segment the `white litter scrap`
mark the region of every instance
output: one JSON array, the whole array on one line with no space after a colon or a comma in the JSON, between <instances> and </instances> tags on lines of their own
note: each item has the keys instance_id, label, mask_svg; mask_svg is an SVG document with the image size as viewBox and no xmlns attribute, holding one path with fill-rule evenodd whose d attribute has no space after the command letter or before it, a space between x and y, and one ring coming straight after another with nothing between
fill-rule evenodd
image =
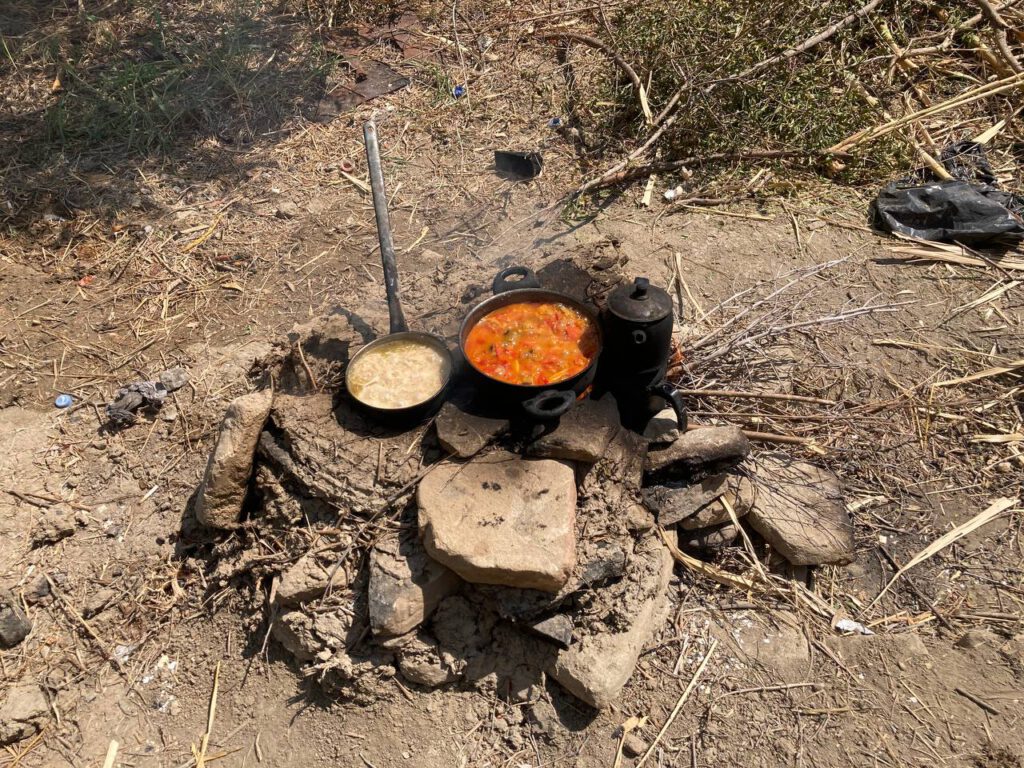
<instances>
[{"instance_id":1,"label":"white litter scrap","mask_svg":"<svg viewBox=\"0 0 1024 768\"><path fill-rule=\"evenodd\" d=\"M854 633L864 635L874 635L874 632L859 622L848 618L843 618L834 623L834 629L842 633Z\"/></svg>"}]
</instances>

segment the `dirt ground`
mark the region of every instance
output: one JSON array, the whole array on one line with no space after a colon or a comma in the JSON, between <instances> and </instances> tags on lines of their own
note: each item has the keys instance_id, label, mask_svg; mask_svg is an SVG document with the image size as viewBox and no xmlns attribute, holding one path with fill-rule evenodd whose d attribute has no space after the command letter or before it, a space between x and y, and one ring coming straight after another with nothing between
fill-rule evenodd
<instances>
[{"instance_id":1,"label":"dirt ground","mask_svg":"<svg viewBox=\"0 0 1024 768\"><path fill-rule=\"evenodd\" d=\"M21 646L0 653L0 696L17 681L38 681L51 692L52 717L40 734L0 751L0 766L100 765L112 738L121 743L116 765L187 767L205 730L216 668L220 682L207 762L225 766L613 766L620 727L630 716L649 718L639 734L651 743L716 639L717 652L646 766L1024 766L1024 549L1020 503L909 572L876 606L872 602L900 564L1001 497L1017 498L1023 465L1014 440L975 440L977 435L1021 432L1021 380L1010 375L932 390L927 387L1024 357L1021 292L1015 283L990 301L966 306L1009 278L997 269L898 263L887 240L864 227L867 192L823 186L756 210L751 204L713 212L639 204L642 186L608 199L594 215L573 219L559 200L581 177L571 146L545 126L558 107L555 63L538 59L529 102L516 85L484 70L464 99L443 98L413 63L411 87L321 124L297 107L272 131L241 147L211 136L190 136L188 147L91 165L85 156L55 158L44 179L7 171L0 262L0 584L25 598L34 631ZM412 326L452 336L456 318L482 295L499 267L527 262L553 286L573 290L579 265L596 280L611 266L686 295L680 326L683 347L720 329L741 310L789 282L794 270L838 261L784 294L785 313L763 322L807 324L730 351L706 366L695 352L684 387L788 392L831 399L836 407L793 410L768 401L692 399L695 422L727 421L816 441L782 448L825 464L842 477L859 539L855 564L814 574L813 591L875 629L875 636L843 636L792 601L726 589L677 566L670 588L671 620L659 627L616 708L595 713L550 683L542 702L527 706L465 690L418 690L393 677L374 698L338 701L320 690L266 635L263 587L247 577L219 578L215 563L228 538L195 528L187 512L226 403L252 387L249 368L296 324L343 310L383 333L386 315L370 198L338 170L343 158L365 179L360 124L372 111L378 117L406 310ZM174 414L148 417L126 430L109 431L102 409L118 386L183 365L192 382L173 396ZM533 183L511 183L493 174L492 149L541 148L548 171ZM45 535L55 509L74 521L70 534ZM817 321L865 306L886 307L829 323ZM60 392L76 400L66 411L52 407ZM58 592L34 599L41 577ZM199 150L212 163L187 162Z\"/></svg>"}]
</instances>

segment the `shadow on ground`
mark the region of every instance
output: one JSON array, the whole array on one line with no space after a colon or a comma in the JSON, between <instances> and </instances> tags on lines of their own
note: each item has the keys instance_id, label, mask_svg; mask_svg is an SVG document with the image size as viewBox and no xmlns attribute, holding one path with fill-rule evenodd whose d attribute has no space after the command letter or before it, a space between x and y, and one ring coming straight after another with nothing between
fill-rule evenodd
<instances>
[{"instance_id":1,"label":"shadow on ground","mask_svg":"<svg viewBox=\"0 0 1024 768\"><path fill-rule=\"evenodd\" d=\"M104 216L119 207L158 208L146 177L157 173L165 183L170 176L184 203L189 202L189 186L219 179L241 179L269 160L251 151L284 138L290 119L311 115L322 94L333 61L315 41L310 27L295 17L274 15L252 0L223 0L200 4L168 2L112 2L81 11L76 3L17 0L0 6L1 58L0 144L8 147L2 172L4 198L0 221L17 229L45 215L70 219L84 209Z\"/></svg>"}]
</instances>

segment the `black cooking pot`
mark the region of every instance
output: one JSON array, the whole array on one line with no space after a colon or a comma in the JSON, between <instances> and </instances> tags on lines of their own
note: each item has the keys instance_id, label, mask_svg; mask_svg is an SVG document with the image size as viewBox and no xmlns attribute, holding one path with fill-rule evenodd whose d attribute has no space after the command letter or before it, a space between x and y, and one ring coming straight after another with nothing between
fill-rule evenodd
<instances>
[{"instance_id":1,"label":"black cooking pot","mask_svg":"<svg viewBox=\"0 0 1024 768\"><path fill-rule=\"evenodd\" d=\"M593 309L565 294L541 288L541 284L532 270L521 266L513 266L499 272L492 283L493 296L476 305L464 318L459 333L460 349L479 386L491 397L499 398L519 407L531 420L546 421L556 419L570 410L578 399L593 383L602 346L601 328ZM522 385L509 383L493 377L479 370L465 355L465 343L470 332L480 320L491 312L502 307L523 302L557 302L569 306L588 318L597 336L597 350L585 369L561 381L542 385Z\"/></svg>"}]
</instances>

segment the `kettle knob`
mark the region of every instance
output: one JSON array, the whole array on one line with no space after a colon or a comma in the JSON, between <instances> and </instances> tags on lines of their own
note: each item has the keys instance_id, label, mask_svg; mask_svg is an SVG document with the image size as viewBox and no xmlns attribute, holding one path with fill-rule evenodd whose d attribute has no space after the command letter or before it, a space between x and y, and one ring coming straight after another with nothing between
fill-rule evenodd
<instances>
[{"instance_id":1,"label":"kettle knob","mask_svg":"<svg viewBox=\"0 0 1024 768\"><path fill-rule=\"evenodd\" d=\"M637 277L634 282L634 289L630 297L637 300L646 300L648 296L648 292L650 285L649 279L644 277Z\"/></svg>"}]
</instances>

